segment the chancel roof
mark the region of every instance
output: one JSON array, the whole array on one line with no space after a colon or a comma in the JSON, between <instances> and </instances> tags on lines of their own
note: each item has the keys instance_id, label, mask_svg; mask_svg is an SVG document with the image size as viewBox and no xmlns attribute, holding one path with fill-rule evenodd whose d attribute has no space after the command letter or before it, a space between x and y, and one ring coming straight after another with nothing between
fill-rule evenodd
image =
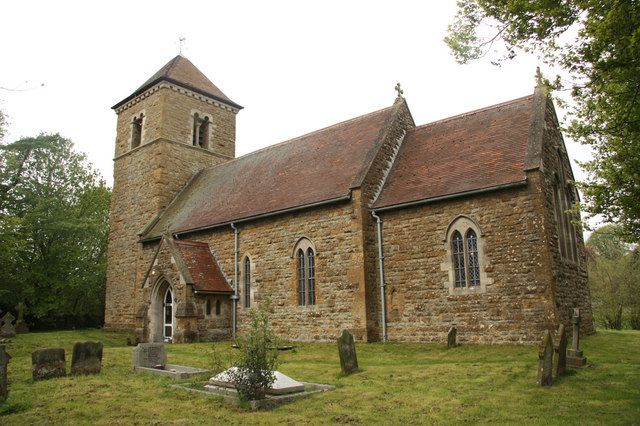
<instances>
[{"instance_id":1,"label":"chancel roof","mask_svg":"<svg viewBox=\"0 0 640 426\"><path fill-rule=\"evenodd\" d=\"M379 147L380 140L388 123L401 104L397 103L390 107L343 122L246 155L199 172L167 208L156 222L142 236L143 240L156 238L167 231L175 233L195 230L295 208L349 197L351 188L358 185Z\"/></svg>"},{"instance_id":2,"label":"chancel roof","mask_svg":"<svg viewBox=\"0 0 640 426\"><path fill-rule=\"evenodd\" d=\"M231 100L216 86L190 61L182 55L177 55L161 68L129 96L120 102L113 106L114 109L150 88L157 83L163 80L176 84L185 88L210 97L236 108L241 109L242 107Z\"/></svg>"},{"instance_id":3,"label":"chancel roof","mask_svg":"<svg viewBox=\"0 0 640 426\"><path fill-rule=\"evenodd\" d=\"M422 200L435 199L441 197L525 181L525 157L530 138L530 131L534 110L534 96L532 95L414 128L408 131L379 196L372 208L384 208Z\"/></svg>"}]
</instances>

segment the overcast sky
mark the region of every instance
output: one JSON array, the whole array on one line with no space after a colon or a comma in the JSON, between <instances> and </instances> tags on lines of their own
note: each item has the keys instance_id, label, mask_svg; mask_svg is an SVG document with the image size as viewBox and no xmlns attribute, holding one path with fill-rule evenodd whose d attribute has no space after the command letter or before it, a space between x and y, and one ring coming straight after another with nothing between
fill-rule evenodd
<instances>
[{"instance_id":1,"label":"overcast sky","mask_svg":"<svg viewBox=\"0 0 640 426\"><path fill-rule=\"evenodd\" d=\"M457 65L443 39L455 13L455 0L428 1L177 1L93 2L5 0L0 5L0 39L3 45L0 86L0 107L10 116L8 142L43 132L57 132L72 139L111 185L112 181L116 117L110 107L133 92L136 88L179 52L178 37L186 37L183 53L230 98L246 108L237 115L237 156L392 104L396 95L394 85L400 81L417 125L533 93L536 58L523 55L499 68L490 64L489 57L469 65ZM571 158L588 159L586 148L567 141ZM574 163L573 168L579 179L584 175Z\"/></svg>"}]
</instances>

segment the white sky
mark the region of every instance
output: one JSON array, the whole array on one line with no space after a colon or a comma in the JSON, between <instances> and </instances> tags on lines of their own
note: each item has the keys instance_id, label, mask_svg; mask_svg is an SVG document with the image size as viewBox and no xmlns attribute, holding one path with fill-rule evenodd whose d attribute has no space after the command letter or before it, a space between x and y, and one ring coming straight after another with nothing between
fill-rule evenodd
<instances>
[{"instance_id":1,"label":"white sky","mask_svg":"<svg viewBox=\"0 0 640 426\"><path fill-rule=\"evenodd\" d=\"M237 115L237 156L392 104L396 95L394 85L400 81L417 125L530 94L534 90L535 57L523 56L498 68L490 64L488 58L469 65L457 65L443 39L455 13L455 0L433 1L172 1L121 1L95 2L4 0L0 7L0 38L3 42L0 87L23 91L0 90L0 106L9 116L10 124L7 142L44 132L57 132L72 139L111 185L112 181L116 117L110 107L127 96L178 53L178 37L186 37L184 54L230 98L246 108ZM571 158L584 160L590 157L586 148L566 140ZM574 162L573 169L579 180L585 176Z\"/></svg>"}]
</instances>

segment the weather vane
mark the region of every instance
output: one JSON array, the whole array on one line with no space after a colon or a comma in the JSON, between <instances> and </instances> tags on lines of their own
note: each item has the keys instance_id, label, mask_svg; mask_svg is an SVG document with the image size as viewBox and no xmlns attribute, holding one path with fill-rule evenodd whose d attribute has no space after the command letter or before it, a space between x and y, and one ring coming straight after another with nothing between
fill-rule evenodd
<instances>
[{"instance_id":1,"label":"weather vane","mask_svg":"<svg viewBox=\"0 0 640 426\"><path fill-rule=\"evenodd\" d=\"M396 92L397 90L398 97L402 97L403 93L404 93L402 89L401 88L400 83L398 82L395 87Z\"/></svg>"},{"instance_id":2,"label":"weather vane","mask_svg":"<svg viewBox=\"0 0 640 426\"><path fill-rule=\"evenodd\" d=\"M186 40L186 37L179 37L179 54L182 55L183 53L184 44Z\"/></svg>"}]
</instances>

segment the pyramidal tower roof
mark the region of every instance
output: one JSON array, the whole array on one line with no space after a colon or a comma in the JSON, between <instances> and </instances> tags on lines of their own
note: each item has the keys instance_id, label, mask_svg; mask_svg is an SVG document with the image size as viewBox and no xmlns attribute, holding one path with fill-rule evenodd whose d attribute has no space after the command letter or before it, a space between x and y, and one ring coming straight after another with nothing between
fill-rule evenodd
<instances>
[{"instance_id":1,"label":"pyramidal tower roof","mask_svg":"<svg viewBox=\"0 0 640 426\"><path fill-rule=\"evenodd\" d=\"M207 96L238 109L242 109L242 107L231 100L216 86L190 61L182 55L177 55L162 67L152 76L129 96L112 107L113 109L117 108L153 86L161 81L166 81L175 84L192 91Z\"/></svg>"}]
</instances>

